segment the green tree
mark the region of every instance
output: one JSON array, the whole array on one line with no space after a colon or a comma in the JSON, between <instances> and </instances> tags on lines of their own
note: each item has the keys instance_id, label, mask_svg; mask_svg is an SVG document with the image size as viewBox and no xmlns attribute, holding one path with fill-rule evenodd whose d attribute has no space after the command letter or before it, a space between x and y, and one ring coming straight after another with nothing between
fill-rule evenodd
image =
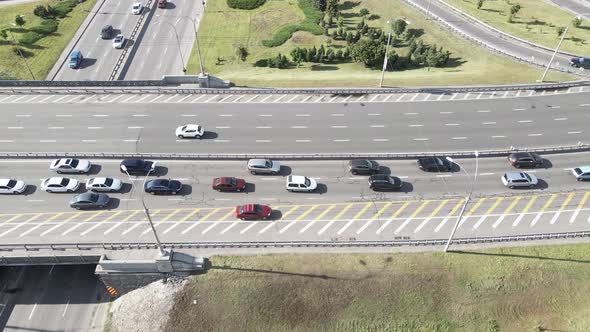
<instances>
[{"instance_id":1,"label":"green tree","mask_svg":"<svg viewBox=\"0 0 590 332\"><path fill-rule=\"evenodd\" d=\"M340 49L338 49L335 54L335 59L338 60L343 60L343 51Z\"/></svg>"},{"instance_id":2,"label":"green tree","mask_svg":"<svg viewBox=\"0 0 590 332\"><path fill-rule=\"evenodd\" d=\"M8 35L6 31L7 30L0 30L0 38L2 38L5 42L8 38Z\"/></svg>"},{"instance_id":3,"label":"green tree","mask_svg":"<svg viewBox=\"0 0 590 332\"><path fill-rule=\"evenodd\" d=\"M361 30L365 24L365 22L364 17L357 25L357 30Z\"/></svg>"},{"instance_id":4,"label":"green tree","mask_svg":"<svg viewBox=\"0 0 590 332\"><path fill-rule=\"evenodd\" d=\"M364 17L362 18L365 19L369 14L369 10L365 8L361 8L359 12L360 16Z\"/></svg>"},{"instance_id":5,"label":"green tree","mask_svg":"<svg viewBox=\"0 0 590 332\"><path fill-rule=\"evenodd\" d=\"M338 13L338 4L339 0L327 0L326 7L326 12L331 16L336 17Z\"/></svg>"},{"instance_id":6,"label":"green tree","mask_svg":"<svg viewBox=\"0 0 590 332\"><path fill-rule=\"evenodd\" d=\"M26 23L25 19L23 15L17 15L15 18L15 24L20 27L21 26L22 26Z\"/></svg>"},{"instance_id":7,"label":"green tree","mask_svg":"<svg viewBox=\"0 0 590 332\"><path fill-rule=\"evenodd\" d=\"M510 14L514 16L519 12L522 8L520 4L516 3L517 4L513 4L510 9Z\"/></svg>"},{"instance_id":8,"label":"green tree","mask_svg":"<svg viewBox=\"0 0 590 332\"><path fill-rule=\"evenodd\" d=\"M343 19L342 15L339 15L337 19L337 27L342 28L344 27L344 17Z\"/></svg>"},{"instance_id":9,"label":"green tree","mask_svg":"<svg viewBox=\"0 0 590 332\"><path fill-rule=\"evenodd\" d=\"M582 23L582 19L579 17L575 17L572 21L572 25L577 28L579 28L580 27Z\"/></svg>"},{"instance_id":10,"label":"green tree","mask_svg":"<svg viewBox=\"0 0 590 332\"><path fill-rule=\"evenodd\" d=\"M33 13L34 15L39 17L44 18L48 17L49 13L46 7L42 5L39 5L34 8Z\"/></svg>"},{"instance_id":11,"label":"green tree","mask_svg":"<svg viewBox=\"0 0 590 332\"><path fill-rule=\"evenodd\" d=\"M323 12L326 8L326 0L314 0L313 3L316 8Z\"/></svg>"},{"instance_id":12,"label":"green tree","mask_svg":"<svg viewBox=\"0 0 590 332\"><path fill-rule=\"evenodd\" d=\"M394 33L395 37L397 38L401 35L403 34L406 29L407 25L407 23L405 20L401 19L396 19L392 24L391 28Z\"/></svg>"},{"instance_id":13,"label":"green tree","mask_svg":"<svg viewBox=\"0 0 590 332\"><path fill-rule=\"evenodd\" d=\"M477 3L477 9L481 9L484 3L484 0L478 0Z\"/></svg>"},{"instance_id":14,"label":"green tree","mask_svg":"<svg viewBox=\"0 0 590 332\"><path fill-rule=\"evenodd\" d=\"M343 52L342 55L342 59L344 60L348 60L350 56L350 48L348 47L346 47Z\"/></svg>"},{"instance_id":15,"label":"green tree","mask_svg":"<svg viewBox=\"0 0 590 332\"><path fill-rule=\"evenodd\" d=\"M243 62L246 61L247 57L248 57L249 53L246 47L242 45L239 45L236 50L236 54L239 59Z\"/></svg>"},{"instance_id":16,"label":"green tree","mask_svg":"<svg viewBox=\"0 0 590 332\"><path fill-rule=\"evenodd\" d=\"M308 62L315 62L316 57L317 53L317 49L316 49L315 45L309 50L308 55Z\"/></svg>"},{"instance_id":17,"label":"green tree","mask_svg":"<svg viewBox=\"0 0 590 332\"><path fill-rule=\"evenodd\" d=\"M562 35L565 31L565 27L559 26L560 27L556 27L556 32L558 36L559 37L563 36Z\"/></svg>"},{"instance_id":18,"label":"green tree","mask_svg":"<svg viewBox=\"0 0 590 332\"><path fill-rule=\"evenodd\" d=\"M352 59L356 62L363 63L367 67L375 69L375 68L379 68L383 61L385 54L385 45L377 41L368 38L364 38L352 46L350 52Z\"/></svg>"}]
</instances>

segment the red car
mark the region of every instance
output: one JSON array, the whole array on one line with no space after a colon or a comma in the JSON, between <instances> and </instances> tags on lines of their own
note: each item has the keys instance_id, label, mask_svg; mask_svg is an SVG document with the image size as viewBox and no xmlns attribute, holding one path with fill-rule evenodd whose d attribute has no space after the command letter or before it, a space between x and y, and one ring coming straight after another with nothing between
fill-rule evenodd
<instances>
[{"instance_id":1,"label":"red car","mask_svg":"<svg viewBox=\"0 0 590 332\"><path fill-rule=\"evenodd\" d=\"M212 184L212 189L219 191L233 191L240 192L245 190L246 186L246 182L244 179L240 179L233 177L220 177L218 178L214 178Z\"/></svg>"},{"instance_id":2,"label":"red car","mask_svg":"<svg viewBox=\"0 0 590 332\"><path fill-rule=\"evenodd\" d=\"M267 205L253 204L247 204L240 206L236 206L236 218L244 220L256 220L265 219L269 218L272 212L271 208Z\"/></svg>"}]
</instances>

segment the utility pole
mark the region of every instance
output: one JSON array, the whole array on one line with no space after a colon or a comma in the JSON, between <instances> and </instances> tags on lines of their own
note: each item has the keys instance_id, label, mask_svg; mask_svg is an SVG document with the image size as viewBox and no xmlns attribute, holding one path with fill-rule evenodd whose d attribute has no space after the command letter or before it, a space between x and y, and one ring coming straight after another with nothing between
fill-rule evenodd
<instances>
[{"instance_id":1,"label":"utility pole","mask_svg":"<svg viewBox=\"0 0 590 332\"><path fill-rule=\"evenodd\" d=\"M385 55L383 65L380 81L380 83L379 87L381 88L383 85L384 75L387 65L388 55L388 51L390 43L391 37L391 31L388 32L388 37L387 42Z\"/></svg>"}]
</instances>

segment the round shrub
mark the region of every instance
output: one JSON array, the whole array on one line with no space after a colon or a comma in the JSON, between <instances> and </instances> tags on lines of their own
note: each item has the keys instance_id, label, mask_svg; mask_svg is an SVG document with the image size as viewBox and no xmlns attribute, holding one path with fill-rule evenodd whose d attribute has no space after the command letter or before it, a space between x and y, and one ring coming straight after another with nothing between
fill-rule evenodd
<instances>
[{"instance_id":1,"label":"round shrub","mask_svg":"<svg viewBox=\"0 0 590 332\"><path fill-rule=\"evenodd\" d=\"M227 0L227 3L230 8L236 9L251 10L259 7L264 4L266 0Z\"/></svg>"},{"instance_id":2,"label":"round shrub","mask_svg":"<svg viewBox=\"0 0 590 332\"><path fill-rule=\"evenodd\" d=\"M45 35L47 35L57 31L58 27L58 21L52 19L50 20L46 20L42 21L40 25L32 28L29 30Z\"/></svg>"}]
</instances>

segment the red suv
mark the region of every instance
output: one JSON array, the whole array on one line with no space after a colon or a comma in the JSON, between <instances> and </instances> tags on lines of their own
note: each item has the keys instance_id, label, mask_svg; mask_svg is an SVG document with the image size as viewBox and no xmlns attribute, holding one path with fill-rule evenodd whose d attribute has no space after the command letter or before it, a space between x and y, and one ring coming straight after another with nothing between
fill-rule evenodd
<instances>
[{"instance_id":1,"label":"red suv","mask_svg":"<svg viewBox=\"0 0 590 332\"><path fill-rule=\"evenodd\" d=\"M161 8L166 8L167 4L167 0L158 0L158 7Z\"/></svg>"},{"instance_id":2,"label":"red suv","mask_svg":"<svg viewBox=\"0 0 590 332\"><path fill-rule=\"evenodd\" d=\"M271 216L272 211L270 207L266 205L256 204L247 204L240 206L236 206L236 218L243 220L261 220L267 219Z\"/></svg>"},{"instance_id":3,"label":"red suv","mask_svg":"<svg viewBox=\"0 0 590 332\"><path fill-rule=\"evenodd\" d=\"M218 178L214 178L212 184L212 189L219 191L234 191L238 192L245 191L246 186L246 182L244 179L240 179L233 177L220 177Z\"/></svg>"}]
</instances>

